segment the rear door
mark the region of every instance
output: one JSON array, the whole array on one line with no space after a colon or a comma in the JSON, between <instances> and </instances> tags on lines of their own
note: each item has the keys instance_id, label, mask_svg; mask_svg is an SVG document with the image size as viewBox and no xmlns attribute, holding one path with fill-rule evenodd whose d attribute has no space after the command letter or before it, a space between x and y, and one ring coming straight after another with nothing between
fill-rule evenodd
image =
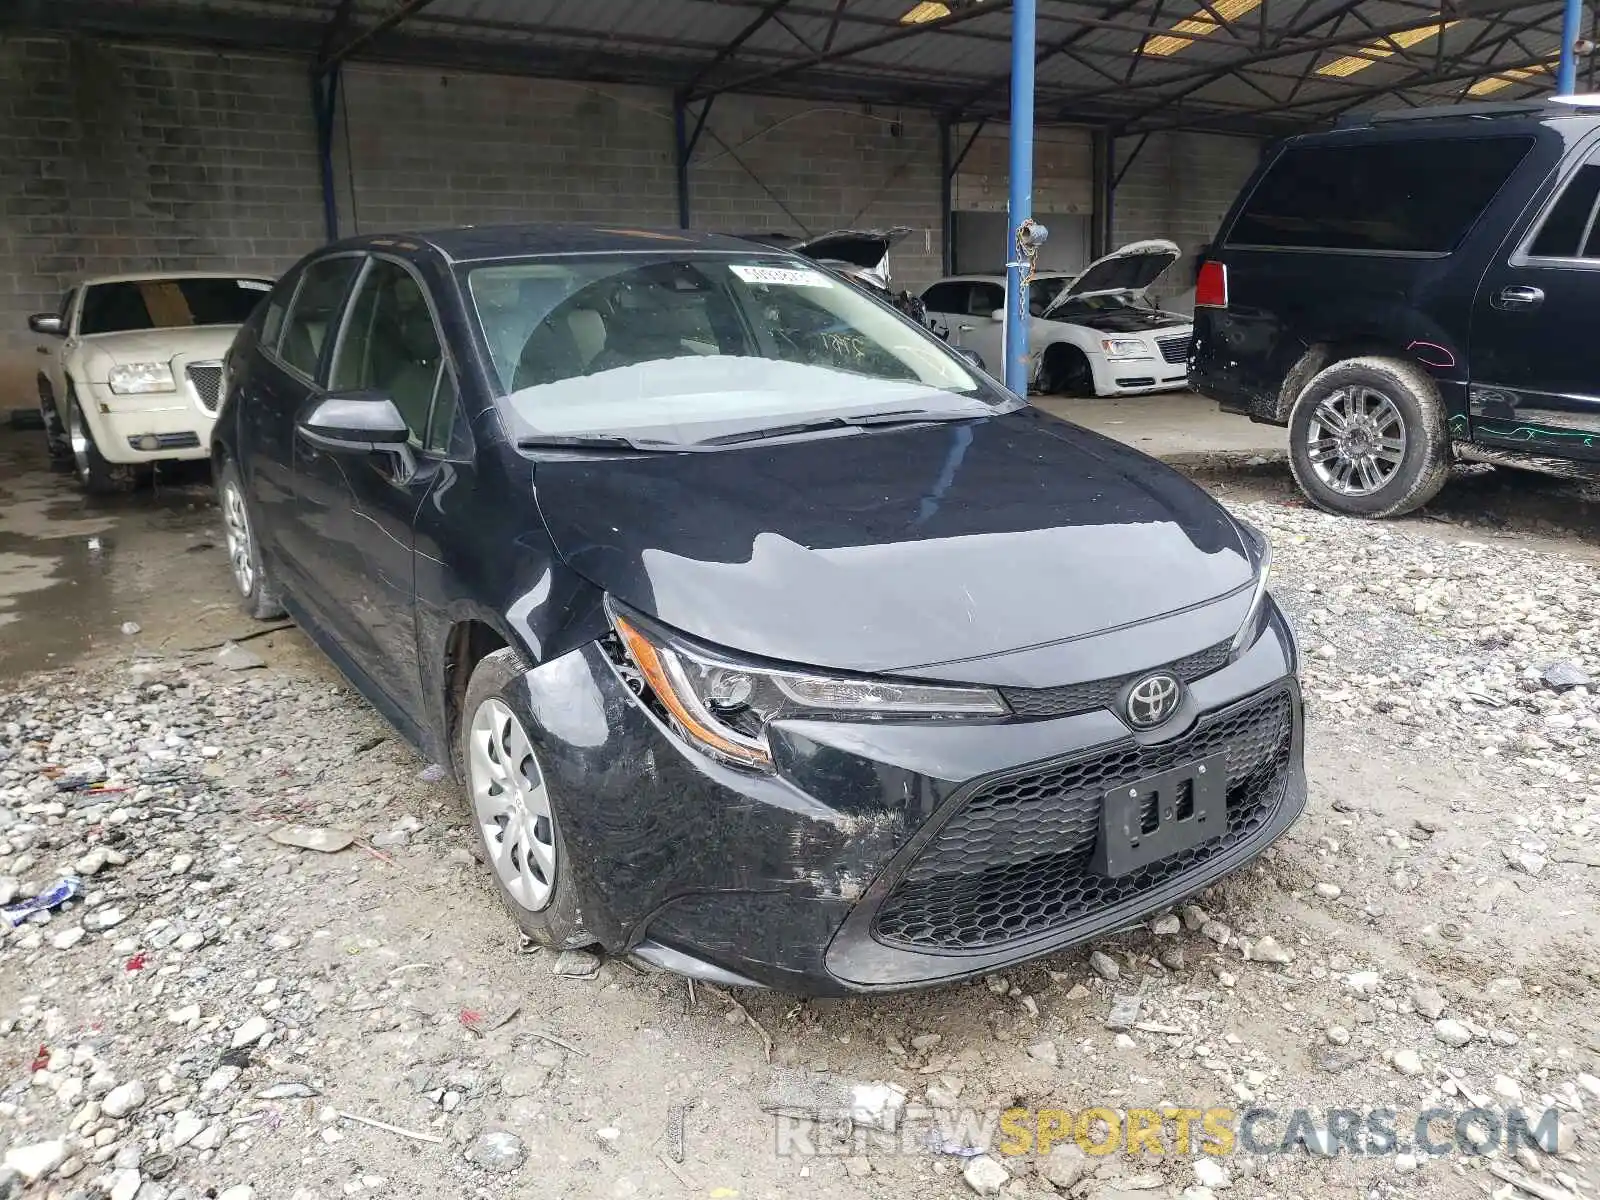
<instances>
[{"instance_id":1,"label":"rear door","mask_svg":"<svg viewBox=\"0 0 1600 1200\"><path fill-rule=\"evenodd\" d=\"M1470 345L1469 405L1474 440L1532 450L1600 459L1600 340L1595 331L1595 314L1600 312L1600 150L1581 156L1530 225L1516 231L1488 268L1475 299Z\"/></svg>"},{"instance_id":2,"label":"rear door","mask_svg":"<svg viewBox=\"0 0 1600 1200\"><path fill-rule=\"evenodd\" d=\"M357 254L340 254L313 261L269 299L251 380L241 380L239 398L243 469L261 544L283 578L292 597L320 610L325 602L319 580L324 551L295 518L299 484L295 476L295 421L310 398L321 394L324 368L337 318L364 258Z\"/></svg>"}]
</instances>

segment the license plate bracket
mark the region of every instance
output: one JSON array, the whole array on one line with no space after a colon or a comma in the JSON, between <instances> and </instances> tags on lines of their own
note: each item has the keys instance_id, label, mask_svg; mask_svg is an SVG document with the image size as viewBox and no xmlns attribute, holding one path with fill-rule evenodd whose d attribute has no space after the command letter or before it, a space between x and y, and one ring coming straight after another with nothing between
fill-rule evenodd
<instances>
[{"instance_id":1,"label":"license plate bracket","mask_svg":"<svg viewBox=\"0 0 1600 1200\"><path fill-rule=\"evenodd\" d=\"M1226 830L1226 753L1218 754L1123 785L1104 794L1100 834L1090 867L1105 877L1118 877L1198 844ZM1154 822L1146 815L1154 802Z\"/></svg>"}]
</instances>

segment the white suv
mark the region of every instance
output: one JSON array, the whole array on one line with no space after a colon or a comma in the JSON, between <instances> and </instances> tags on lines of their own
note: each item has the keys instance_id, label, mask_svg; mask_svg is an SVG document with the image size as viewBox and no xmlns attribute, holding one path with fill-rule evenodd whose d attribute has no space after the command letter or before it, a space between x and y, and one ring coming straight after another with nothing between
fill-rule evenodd
<instances>
[{"instance_id":1,"label":"white suv","mask_svg":"<svg viewBox=\"0 0 1600 1200\"><path fill-rule=\"evenodd\" d=\"M230 274L177 273L105 277L86 280L65 294L59 312L30 316L29 328L48 339L38 349L46 357L38 376L40 405L52 460L74 468L84 490L98 493L131 487L137 465L164 460L207 458L212 425L223 394L222 360L238 329L271 288L271 279Z\"/></svg>"}]
</instances>

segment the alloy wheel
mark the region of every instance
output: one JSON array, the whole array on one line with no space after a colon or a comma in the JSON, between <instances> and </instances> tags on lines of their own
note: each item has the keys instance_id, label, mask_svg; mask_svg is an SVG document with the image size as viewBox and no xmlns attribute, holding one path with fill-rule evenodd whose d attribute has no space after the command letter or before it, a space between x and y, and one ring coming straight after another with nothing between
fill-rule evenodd
<instances>
[{"instance_id":1,"label":"alloy wheel","mask_svg":"<svg viewBox=\"0 0 1600 1200\"><path fill-rule=\"evenodd\" d=\"M549 904L556 884L557 856L553 818L546 786L528 737L519 719L501 700L486 699L473 714L469 735L468 772L472 807L497 878L520 907L532 911L540 911Z\"/></svg>"},{"instance_id":2,"label":"alloy wheel","mask_svg":"<svg viewBox=\"0 0 1600 1200\"><path fill-rule=\"evenodd\" d=\"M1397 406L1387 395L1369 387L1354 385L1332 392L1315 406L1306 434L1306 447L1310 463L1320 481L1336 492L1349 496L1368 496L1380 490L1394 479L1402 464L1408 442L1405 421Z\"/></svg>"},{"instance_id":3,"label":"alloy wheel","mask_svg":"<svg viewBox=\"0 0 1600 1200\"><path fill-rule=\"evenodd\" d=\"M223 512L225 533L231 568L237 585L242 595L248 598L254 590L255 576L249 520L242 496L238 488L230 483L223 490Z\"/></svg>"}]
</instances>

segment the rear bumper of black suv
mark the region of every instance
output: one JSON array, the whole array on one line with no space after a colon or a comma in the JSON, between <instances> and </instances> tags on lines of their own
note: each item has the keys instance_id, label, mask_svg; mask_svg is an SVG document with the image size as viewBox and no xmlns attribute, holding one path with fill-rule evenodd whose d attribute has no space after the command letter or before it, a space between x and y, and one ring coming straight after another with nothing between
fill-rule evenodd
<instances>
[{"instance_id":1,"label":"rear bumper of black suv","mask_svg":"<svg viewBox=\"0 0 1600 1200\"><path fill-rule=\"evenodd\" d=\"M1305 803L1301 706L1292 636L1275 606L1254 645L1187 686L1191 704L1180 728L1135 735L1107 706L1062 717L986 724L793 721L771 731L776 771L762 775L725 766L688 747L629 692L594 645L528 673L534 713L568 713L536 736L590 930L608 948L703 977L819 996L894 990L958 981L1054 952L1128 925L1199 890L1254 858L1295 820ZM1226 804L1213 834L1177 853L1112 877L1096 871L1101 807L1108 790L1199 761L1227 764Z\"/></svg>"}]
</instances>

